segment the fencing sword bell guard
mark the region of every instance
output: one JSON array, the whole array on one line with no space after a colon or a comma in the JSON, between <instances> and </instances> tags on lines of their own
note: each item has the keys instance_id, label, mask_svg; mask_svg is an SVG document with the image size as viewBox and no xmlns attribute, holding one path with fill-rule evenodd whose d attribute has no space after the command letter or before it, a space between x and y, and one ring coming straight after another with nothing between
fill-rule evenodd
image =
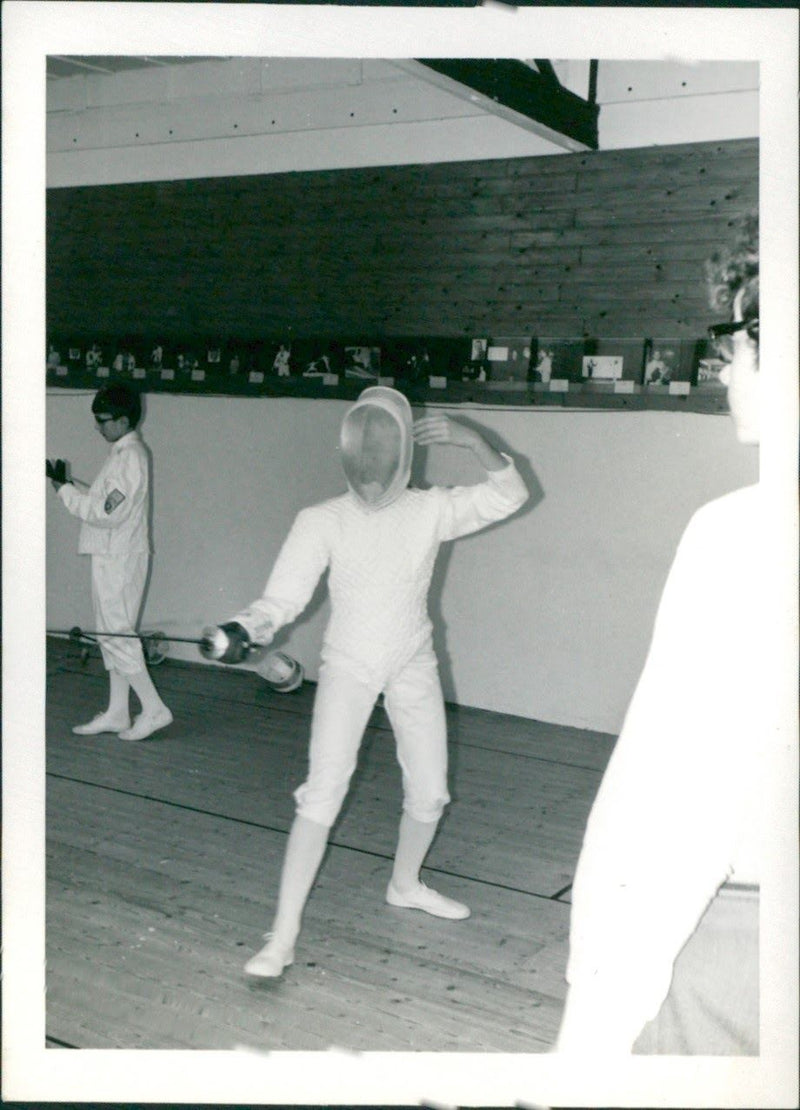
<instances>
[{"instance_id":1,"label":"fencing sword bell guard","mask_svg":"<svg viewBox=\"0 0 800 1110\"><path fill-rule=\"evenodd\" d=\"M273 651L264 656L256 665L255 670L267 683L274 690L279 693L289 693L299 688L304 680L304 669L299 662L283 652Z\"/></svg>"}]
</instances>

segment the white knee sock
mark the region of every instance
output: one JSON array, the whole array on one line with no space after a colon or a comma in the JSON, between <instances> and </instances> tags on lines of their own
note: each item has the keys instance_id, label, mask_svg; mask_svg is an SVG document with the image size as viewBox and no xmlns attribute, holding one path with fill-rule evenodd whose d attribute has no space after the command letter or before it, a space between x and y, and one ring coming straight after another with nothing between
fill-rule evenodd
<instances>
[{"instance_id":1,"label":"white knee sock","mask_svg":"<svg viewBox=\"0 0 800 1110\"><path fill-rule=\"evenodd\" d=\"M112 717L119 718L129 718L129 693L130 685L127 676L111 668L108 673L109 677L109 702L107 714Z\"/></svg>"},{"instance_id":2,"label":"white knee sock","mask_svg":"<svg viewBox=\"0 0 800 1110\"><path fill-rule=\"evenodd\" d=\"M392 884L398 892L405 893L414 888L419 880L419 872L435 835L439 821L423 822L414 819L404 812L401 819L392 875Z\"/></svg>"},{"instance_id":3,"label":"white knee sock","mask_svg":"<svg viewBox=\"0 0 800 1110\"><path fill-rule=\"evenodd\" d=\"M139 698L142 706L142 711L147 714L152 714L163 708L164 704L154 685L147 669L146 668L138 672L126 676L131 686Z\"/></svg>"},{"instance_id":4,"label":"white knee sock","mask_svg":"<svg viewBox=\"0 0 800 1110\"><path fill-rule=\"evenodd\" d=\"M293 946L299 931L303 911L326 848L329 832L329 827L297 815L292 825L284 858L279 890L278 905L272 931L276 938L289 947Z\"/></svg>"}]
</instances>

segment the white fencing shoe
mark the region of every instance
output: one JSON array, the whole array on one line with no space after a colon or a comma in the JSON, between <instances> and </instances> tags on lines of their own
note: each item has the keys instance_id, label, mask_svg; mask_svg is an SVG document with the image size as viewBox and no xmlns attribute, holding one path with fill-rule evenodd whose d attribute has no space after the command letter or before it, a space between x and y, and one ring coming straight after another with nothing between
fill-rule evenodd
<instances>
[{"instance_id":1,"label":"white fencing shoe","mask_svg":"<svg viewBox=\"0 0 800 1110\"><path fill-rule=\"evenodd\" d=\"M265 934L268 943L244 965L244 970L247 974L267 978L276 978L280 976L286 967L290 966L294 959L294 950L283 944L275 938L273 934Z\"/></svg>"},{"instance_id":2,"label":"white fencing shoe","mask_svg":"<svg viewBox=\"0 0 800 1110\"><path fill-rule=\"evenodd\" d=\"M421 881L412 891L405 893L400 893L390 881L386 894L386 900L388 904L397 907L418 909L438 917L456 920L469 918L471 911L467 906L452 899L448 898L429 888Z\"/></svg>"},{"instance_id":3,"label":"white fencing shoe","mask_svg":"<svg viewBox=\"0 0 800 1110\"><path fill-rule=\"evenodd\" d=\"M170 710L166 707L153 714L140 714L135 720L133 726L119 733L120 740L133 741L145 739L158 730L166 727L173 722L173 716Z\"/></svg>"},{"instance_id":4,"label":"white fencing shoe","mask_svg":"<svg viewBox=\"0 0 800 1110\"><path fill-rule=\"evenodd\" d=\"M89 723L73 726L72 733L79 735L98 735L102 733L119 733L130 728L130 716L118 717L105 712L97 715Z\"/></svg>"}]
</instances>

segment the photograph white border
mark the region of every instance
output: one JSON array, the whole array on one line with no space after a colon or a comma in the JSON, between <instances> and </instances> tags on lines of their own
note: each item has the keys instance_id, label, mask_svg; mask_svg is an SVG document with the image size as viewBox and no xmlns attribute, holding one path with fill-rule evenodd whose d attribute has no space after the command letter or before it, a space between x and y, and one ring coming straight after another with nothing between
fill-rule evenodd
<instances>
[{"instance_id":1,"label":"photograph white border","mask_svg":"<svg viewBox=\"0 0 800 1110\"><path fill-rule=\"evenodd\" d=\"M516 8L496 2L466 9L220 4L55 3L8 0L3 6L3 609L6 649L4 663L3 1100L257 1104L521 1106L794 1106L797 1086L797 867L795 834L797 809L796 704L788 704L786 764L774 870L764 889L763 970L766 988L762 1056L752 1060L631 1058L616 1065L580 1067L553 1054L298 1053L130 1051L45 1049L44 868L45 482L37 480L44 454L45 252L45 59L48 54L190 54L354 57L517 56L596 58L759 60L761 76L762 363L771 366L767 400L770 434L761 445L761 475L782 507L796 502L797 290L797 18L793 9L705 8ZM776 666L796 666L796 613L790 598L786 628L776 640ZM777 510L776 533L792 554L796 544L794 513Z\"/></svg>"}]
</instances>

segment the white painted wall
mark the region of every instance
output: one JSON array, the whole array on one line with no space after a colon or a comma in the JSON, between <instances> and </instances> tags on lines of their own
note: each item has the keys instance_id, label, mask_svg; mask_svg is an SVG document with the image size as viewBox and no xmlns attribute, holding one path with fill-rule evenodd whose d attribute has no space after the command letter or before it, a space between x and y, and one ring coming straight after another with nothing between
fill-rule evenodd
<instances>
[{"instance_id":1,"label":"white painted wall","mask_svg":"<svg viewBox=\"0 0 800 1110\"><path fill-rule=\"evenodd\" d=\"M532 156L565 153L561 146L498 117L466 98L452 95L392 62L376 59L239 58L131 71L112 75L88 74L49 82L47 107L47 185L53 187L386 165ZM598 86L600 150L748 137L758 135L758 64L737 62L600 61ZM586 97L588 62L564 61L555 67L564 86Z\"/></svg>"},{"instance_id":2,"label":"white painted wall","mask_svg":"<svg viewBox=\"0 0 800 1110\"><path fill-rule=\"evenodd\" d=\"M601 107L598 124L600 150L605 150L754 137L759 134L759 63L746 61L604 60L598 66L597 100ZM555 64L562 84L582 96L586 95L588 62Z\"/></svg>"},{"instance_id":3,"label":"white painted wall","mask_svg":"<svg viewBox=\"0 0 800 1110\"><path fill-rule=\"evenodd\" d=\"M613 733L618 729L644 658L657 601L679 537L695 507L756 477L755 453L738 445L726 417L668 413L517 411L484 410L454 413L482 425L495 443L513 453L534 494L534 501L513 520L442 549L430 601L447 698L459 703ZM335 450L344 402L156 396L150 396L142 433L154 456L154 562L142 627L192 637L207 623L223 619L260 594L272 562L297 510L344 489ZM88 559L75 555L78 525L49 493L47 507L47 627L91 626ZM91 395L52 391L47 397L47 455L70 458L75 476L92 479L107 449L92 427ZM482 472L468 455L438 447L416 463L415 479L444 484L479 481ZM322 590L310 612L289 631L284 643L315 678L327 605ZM172 656L201 661L195 647L172 645Z\"/></svg>"}]
</instances>

